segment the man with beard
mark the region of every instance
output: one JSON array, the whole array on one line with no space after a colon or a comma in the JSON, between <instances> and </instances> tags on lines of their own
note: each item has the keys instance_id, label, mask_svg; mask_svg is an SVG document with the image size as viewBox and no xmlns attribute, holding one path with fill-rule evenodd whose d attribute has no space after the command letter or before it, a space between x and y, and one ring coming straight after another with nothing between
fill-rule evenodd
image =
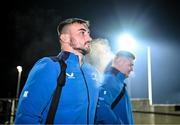
<instances>
[{"instance_id":1,"label":"man with beard","mask_svg":"<svg viewBox=\"0 0 180 125\"><path fill-rule=\"evenodd\" d=\"M44 124L44 123L51 124L93 124L94 122L95 111L98 98L98 90L95 84L96 80L94 76L95 71L93 67L89 64L83 62L84 57L90 50L90 43L92 39L90 35L89 26L89 22L85 20L77 18L70 18L63 21L58 25L57 29L58 33L59 41L61 45L61 52L57 56L53 57L45 57L37 61L32 69L31 69L24 87L21 93L16 113L15 124L22 124L26 123L31 124L37 123ZM55 106L51 104L55 102L58 102L57 108L53 109ZM61 90L57 89L59 86L58 82L61 82L62 85ZM58 91L60 96L57 97ZM51 114L53 110L54 116ZM50 121L46 121L50 119Z\"/></svg>"}]
</instances>

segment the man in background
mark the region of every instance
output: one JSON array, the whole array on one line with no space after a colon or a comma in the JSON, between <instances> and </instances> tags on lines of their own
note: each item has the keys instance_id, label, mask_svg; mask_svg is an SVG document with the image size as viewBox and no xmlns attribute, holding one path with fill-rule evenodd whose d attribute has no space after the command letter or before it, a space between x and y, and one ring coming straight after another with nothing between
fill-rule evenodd
<instances>
[{"instance_id":1,"label":"man in background","mask_svg":"<svg viewBox=\"0 0 180 125\"><path fill-rule=\"evenodd\" d=\"M96 114L95 123L98 124L134 124L130 98L126 89L126 85L123 81L128 77L130 73L133 69L133 61L135 60L135 56L131 53L127 51L119 51L115 56L104 72L104 78L101 86L100 89L98 104Z\"/></svg>"}]
</instances>

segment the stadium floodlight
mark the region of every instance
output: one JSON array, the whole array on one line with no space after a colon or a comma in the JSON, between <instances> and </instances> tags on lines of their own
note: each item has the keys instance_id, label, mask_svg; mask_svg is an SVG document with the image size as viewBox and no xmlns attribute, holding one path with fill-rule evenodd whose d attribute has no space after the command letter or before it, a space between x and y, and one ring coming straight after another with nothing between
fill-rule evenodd
<instances>
[{"instance_id":1,"label":"stadium floodlight","mask_svg":"<svg viewBox=\"0 0 180 125\"><path fill-rule=\"evenodd\" d=\"M118 41L118 47L119 45L118 49L120 50L124 50L129 51L131 52L134 51L137 45L136 46L136 41L131 35L127 33L123 33L123 34L119 36Z\"/></svg>"}]
</instances>

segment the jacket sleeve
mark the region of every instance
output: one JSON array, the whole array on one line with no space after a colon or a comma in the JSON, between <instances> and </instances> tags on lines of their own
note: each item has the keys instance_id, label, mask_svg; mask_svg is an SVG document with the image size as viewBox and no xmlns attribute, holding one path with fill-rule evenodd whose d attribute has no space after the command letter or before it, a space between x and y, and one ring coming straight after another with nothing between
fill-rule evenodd
<instances>
[{"instance_id":1,"label":"jacket sleeve","mask_svg":"<svg viewBox=\"0 0 180 125\"><path fill-rule=\"evenodd\" d=\"M42 114L45 109L50 101L52 96L52 94L57 84L57 78L59 74L60 70L58 63L52 61L50 58L46 57L41 59L34 65L28 76L27 80L24 87L22 91L19 99L17 111L16 113L15 124L21 124L25 123L32 124L41 123L43 118Z\"/></svg>"}]
</instances>

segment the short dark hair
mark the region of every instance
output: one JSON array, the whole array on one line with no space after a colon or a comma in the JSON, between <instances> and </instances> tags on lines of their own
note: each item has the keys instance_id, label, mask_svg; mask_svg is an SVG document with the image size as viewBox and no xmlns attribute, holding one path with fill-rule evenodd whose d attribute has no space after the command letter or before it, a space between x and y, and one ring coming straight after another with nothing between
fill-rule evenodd
<instances>
[{"instance_id":1,"label":"short dark hair","mask_svg":"<svg viewBox=\"0 0 180 125\"><path fill-rule=\"evenodd\" d=\"M118 51L116 55L116 57L125 57L130 58L134 60L135 59L135 55L132 53L128 51L120 50L122 51Z\"/></svg>"},{"instance_id":2,"label":"short dark hair","mask_svg":"<svg viewBox=\"0 0 180 125\"><path fill-rule=\"evenodd\" d=\"M75 23L83 24L87 25L88 28L90 24L89 25L89 21L83 19L77 18L69 18L67 19L63 20L65 21L60 22L57 28L58 35L60 35L62 32L63 28L67 25Z\"/></svg>"}]
</instances>

